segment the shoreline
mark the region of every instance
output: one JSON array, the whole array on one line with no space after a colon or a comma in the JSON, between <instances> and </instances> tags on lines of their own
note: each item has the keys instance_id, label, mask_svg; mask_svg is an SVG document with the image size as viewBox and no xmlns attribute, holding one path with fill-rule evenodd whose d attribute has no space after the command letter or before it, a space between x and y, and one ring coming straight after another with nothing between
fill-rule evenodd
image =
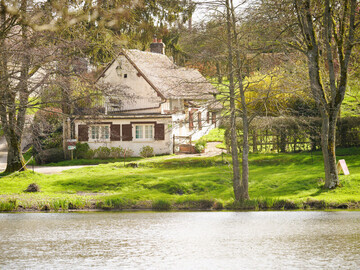
<instances>
[{"instance_id":1,"label":"shoreline","mask_svg":"<svg viewBox=\"0 0 360 270\"><path fill-rule=\"evenodd\" d=\"M203 211L210 212L227 211L242 212L255 211L253 212L264 211L320 211L356 211L360 210L360 202L336 203L326 203L325 201L309 200L295 203L288 200L278 200L271 206L264 205L262 201L253 200L235 203L234 202L224 205L220 202L213 200L191 201L182 204L176 203L171 203L144 201L139 201L135 204L122 206L106 205L103 201L93 202L75 208L72 203L68 202L60 206L50 202L39 201L33 202L35 204L24 206L17 203L17 199L9 199L8 202L0 201L0 213L61 213L84 212L142 212L189 212L187 211L199 212Z\"/></svg>"}]
</instances>

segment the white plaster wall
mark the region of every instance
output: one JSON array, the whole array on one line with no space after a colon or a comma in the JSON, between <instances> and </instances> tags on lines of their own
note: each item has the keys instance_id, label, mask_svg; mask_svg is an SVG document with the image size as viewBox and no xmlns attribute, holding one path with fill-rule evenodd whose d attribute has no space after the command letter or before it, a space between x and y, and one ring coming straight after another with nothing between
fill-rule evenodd
<instances>
[{"instance_id":1,"label":"white plaster wall","mask_svg":"<svg viewBox=\"0 0 360 270\"><path fill-rule=\"evenodd\" d=\"M142 147L148 145L154 148L154 155L167 154L172 153L172 148L171 125L171 119L160 119L148 118L146 119L102 119L101 123L102 122L111 122L114 124L120 124L120 125L133 123L138 122L156 122L159 124L161 123L165 125L165 140L161 140L141 141L134 140L135 136L135 128L133 128L133 141L109 141L105 142L101 141L97 142L92 142L90 139L91 138L90 129L89 132L89 141L85 143L88 143L91 149L95 149L101 146L112 147L119 147L126 148L130 149L134 151L134 156L139 156ZM78 125L83 124L90 124L84 121L75 121L75 133L77 139L78 137ZM121 127L120 134L122 134L122 125ZM100 125L100 121L96 123Z\"/></svg>"},{"instance_id":2,"label":"white plaster wall","mask_svg":"<svg viewBox=\"0 0 360 270\"><path fill-rule=\"evenodd\" d=\"M120 55L108 69L105 73L103 78L100 81L100 83L106 83L110 84L114 86L120 86L129 94L133 96L122 98L122 110L129 110L138 109L151 108L158 107L160 112L160 105L161 99L156 92L146 80L141 76L139 76L138 72L132 64L127 60L125 56ZM121 76L118 75L116 69L119 64L121 65ZM126 74L128 78L124 78L124 74Z\"/></svg>"},{"instance_id":3,"label":"white plaster wall","mask_svg":"<svg viewBox=\"0 0 360 270\"><path fill-rule=\"evenodd\" d=\"M209 131L213 129L218 126L218 120L219 118L217 114L217 122L216 127L212 122L211 117L209 123L207 123L207 114L208 110L205 108L201 108L195 113L194 114L194 120L193 118L194 127L191 131L189 128L189 112L188 109L184 115L183 113L173 114L172 117L173 124L172 125L173 129L172 130L172 134L176 136L191 136L193 141L194 140L198 140L203 136L209 133ZM198 117L197 112L198 112L201 111L202 121L202 129L198 129Z\"/></svg>"}]
</instances>

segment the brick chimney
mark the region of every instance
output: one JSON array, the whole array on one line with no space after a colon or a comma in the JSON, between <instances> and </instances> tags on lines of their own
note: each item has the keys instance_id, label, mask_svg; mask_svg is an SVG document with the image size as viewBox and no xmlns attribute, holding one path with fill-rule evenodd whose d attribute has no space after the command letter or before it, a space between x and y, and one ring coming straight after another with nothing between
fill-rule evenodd
<instances>
[{"instance_id":1,"label":"brick chimney","mask_svg":"<svg viewBox=\"0 0 360 270\"><path fill-rule=\"evenodd\" d=\"M153 40L153 41L150 45L150 51L154 53L165 54L165 45L162 41L162 39L157 39L155 36Z\"/></svg>"}]
</instances>

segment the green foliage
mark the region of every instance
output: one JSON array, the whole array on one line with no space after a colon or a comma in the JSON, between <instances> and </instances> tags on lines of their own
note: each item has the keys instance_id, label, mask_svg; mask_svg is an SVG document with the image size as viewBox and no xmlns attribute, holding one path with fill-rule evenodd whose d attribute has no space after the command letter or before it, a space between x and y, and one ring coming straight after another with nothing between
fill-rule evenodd
<instances>
[{"instance_id":1,"label":"green foliage","mask_svg":"<svg viewBox=\"0 0 360 270\"><path fill-rule=\"evenodd\" d=\"M53 149L49 149L42 151L35 156L36 163L39 164L45 164L62 161L64 160L64 153L62 149L56 148L51 148Z\"/></svg>"},{"instance_id":2,"label":"green foliage","mask_svg":"<svg viewBox=\"0 0 360 270\"><path fill-rule=\"evenodd\" d=\"M0 211L13 211L17 209L18 207L18 201L15 199L10 199L6 201L0 201Z\"/></svg>"},{"instance_id":3,"label":"green foliage","mask_svg":"<svg viewBox=\"0 0 360 270\"><path fill-rule=\"evenodd\" d=\"M111 150L107 147L100 147L95 150L95 156L100 159L106 159L110 158Z\"/></svg>"},{"instance_id":4,"label":"green foliage","mask_svg":"<svg viewBox=\"0 0 360 270\"><path fill-rule=\"evenodd\" d=\"M110 152L111 159L112 158L120 158L124 156L125 150L120 146L118 147L111 147Z\"/></svg>"},{"instance_id":5,"label":"green foliage","mask_svg":"<svg viewBox=\"0 0 360 270\"><path fill-rule=\"evenodd\" d=\"M80 159L88 157L87 156L87 154L90 149L89 145L86 143L77 142L76 144L76 148L74 152L75 156L76 159Z\"/></svg>"},{"instance_id":6,"label":"green foliage","mask_svg":"<svg viewBox=\"0 0 360 270\"><path fill-rule=\"evenodd\" d=\"M171 209L171 203L169 201L162 199L158 199L160 200L157 200L152 203L152 207L154 210L163 211L167 211Z\"/></svg>"},{"instance_id":7,"label":"green foliage","mask_svg":"<svg viewBox=\"0 0 360 270\"><path fill-rule=\"evenodd\" d=\"M154 151L153 147L149 146L143 146L140 151L140 156L146 158L154 156Z\"/></svg>"},{"instance_id":8,"label":"green foliage","mask_svg":"<svg viewBox=\"0 0 360 270\"><path fill-rule=\"evenodd\" d=\"M207 140L202 139L198 140L195 144L195 146L194 146L197 153L200 153L205 150L207 142L205 141Z\"/></svg>"},{"instance_id":9,"label":"green foliage","mask_svg":"<svg viewBox=\"0 0 360 270\"><path fill-rule=\"evenodd\" d=\"M320 184L318 178L324 178L322 156L321 151L286 154L249 154L250 172L249 192L251 200L234 204L232 185L232 176L230 162L231 157L227 155L208 158L201 157L185 158L180 158L165 156L137 161L139 167L135 169L126 167L121 159L117 162L66 171L60 174L44 175L29 171L1 177L0 186L0 201L6 202L10 199L17 199L18 207L48 210L80 209L84 207L95 207L107 209L130 209L137 208L148 209L152 207L151 202L163 200L169 203L172 209L221 209L219 202L227 209L278 209L282 210L304 208L310 209L335 208L348 208L355 207L360 200L360 167L359 148L338 149L337 153L346 161L350 171L348 176L340 175L341 187L334 190L324 190ZM27 186L35 181L41 187L41 193L23 193Z\"/></svg>"},{"instance_id":10,"label":"green foliage","mask_svg":"<svg viewBox=\"0 0 360 270\"><path fill-rule=\"evenodd\" d=\"M205 140L207 142L223 142L224 140L225 129L221 128L217 128L210 130L210 132L206 135L204 135L201 139Z\"/></svg>"},{"instance_id":11,"label":"green foliage","mask_svg":"<svg viewBox=\"0 0 360 270\"><path fill-rule=\"evenodd\" d=\"M111 196L113 197L106 198L103 202L99 202L98 205L100 208L105 209L123 209L131 206L132 202L126 199L127 198L123 198L116 196Z\"/></svg>"},{"instance_id":12,"label":"green foliage","mask_svg":"<svg viewBox=\"0 0 360 270\"><path fill-rule=\"evenodd\" d=\"M84 158L87 159L93 159L95 157L96 151L97 150L89 149L86 153Z\"/></svg>"}]
</instances>

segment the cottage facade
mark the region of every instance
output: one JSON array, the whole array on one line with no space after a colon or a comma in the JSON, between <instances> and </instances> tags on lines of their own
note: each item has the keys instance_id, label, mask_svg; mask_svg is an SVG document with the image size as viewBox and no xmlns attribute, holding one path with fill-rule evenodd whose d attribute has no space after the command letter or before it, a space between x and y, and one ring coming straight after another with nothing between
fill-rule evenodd
<instances>
[{"instance_id":1,"label":"cottage facade","mask_svg":"<svg viewBox=\"0 0 360 270\"><path fill-rule=\"evenodd\" d=\"M105 69L98 80L98 87L105 91L104 98L100 102L103 108L102 113L97 115L86 115L74 117L75 135L78 141L88 143L91 149L95 149L101 146L131 149L135 155L139 155L141 148L148 145L154 148L154 154L167 154L177 152L182 139L189 141L197 140L218 125L218 118L219 105L215 105L216 101L215 96L217 91L197 70L193 69L178 67L164 54L165 45L160 41L155 40L151 45L151 52L132 50L122 51Z\"/></svg>"}]
</instances>

